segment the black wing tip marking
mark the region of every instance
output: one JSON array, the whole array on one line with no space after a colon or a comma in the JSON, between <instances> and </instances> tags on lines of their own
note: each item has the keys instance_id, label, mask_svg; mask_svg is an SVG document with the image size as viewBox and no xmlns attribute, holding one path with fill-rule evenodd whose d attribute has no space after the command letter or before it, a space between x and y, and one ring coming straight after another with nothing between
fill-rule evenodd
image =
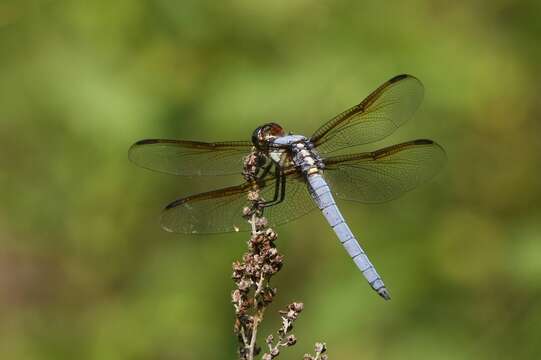
<instances>
[{"instance_id":1,"label":"black wing tip marking","mask_svg":"<svg viewBox=\"0 0 541 360\"><path fill-rule=\"evenodd\" d=\"M427 145L425 146L433 145L439 149L443 154L446 159L446 154L445 150L441 145L434 141L429 139L417 139L409 141L393 145L380 149L374 151L370 153L374 159L384 156L391 155L396 152L416 146L420 146Z\"/></svg>"},{"instance_id":2,"label":"black wing tip marking","mask_svg":"<svg viewBox=\"0 0 541 360\"><path fill-rule=\"evenodd\" d=\"M402 80L408 78L414 79L418 80L419 79L414 76L409 74L400 74L391 78L388 82L391 84Z\"/></svg>"},{"instance_id":3,"label":"black wing tip marking","mask_svg":"<svg viewBox=\"0 0 541 360\"><path fill-rule=\"evenodd\" d=\"M447 155L445 150L442 145L441 145L435 141L428 139L417 139L410 142L415 145L433 145L441 150L445 158L445 160L447 159Z\"/></svg>"},{"instance_id":4,"label":"black wing tip marking","mask_svg":"<svg viewBox=\"0 0 541 360\"><path fill-rule=\"evenodd\" d=\"M136 142L131 146L132 148L137 146L153 144L174 144L178 143L189 142L187 141L176 140L168 139L144 139Z\"/></svg>"},{"instance_id":5,"label":"black wing tip marking","mask_svg":"<svg viewBox=\"0 0 541 360\"><path fill-rule=\"evenodd\" d=\"M173 228L167 223L166 218L167 216L171 216L172 215L168 213L168 210L170 210L181 205L185 202L186 198L182 198L169 203L162 211L160 217L160 227L165 231L171 233L176 233L191 234L191 232L187 231L185 231Z\"/></svg>"},{"instance_id":6,"label":"black wing tip marking","mask_svg":"<svg viewBox=\"0 0 541 360\"><path fill-rule=\"evenodd\" d=\"M128 159L135 164L144 168L148 168L144 166L143 166L139 164L136 158L139 147L143 145L150 144L154 144L159 142L161 140L157 139L143 139L145 140L140 140L132 144L128 150Z\"/></svg>"},{"instance_id":7,"label":"black wing tip marking","mask_svg":"<svg viewBox=\"0 0 541 360\"><path fill-rule=\"evenodd\" d=\"M133 146L149 144L153 144L158 143L163 141L164 140L154 139L142 139L144 140L140 140L134 143Z\"/></svg>"},{"instance_id":8,"label":"black wing tip marking","mask_svg":"<svg viewBox=\"0 0 541 360\"><path fill-rule=\"evenodd\" d=\"M410 74L401 74L393 77L389 80L388 80L386 84L387 86L399 82L403 80L410 79L416 81L423 91L424 94L424 86L422 82L416 77Z\"/></svg>"},{"instance_id":9,"label":"black wing tip marking","mask_svg":"<svg viewBox=\"0 0 541 360\"><path fill-rule=\"evenodd\" d=\"M150 144L154 144L159 143L164 141L165 140L155 139L145 139L137 141L131 145L128 151L128 156L131 161L134 161L133 157L132 159L133 151L135 150L140 146Z\"/></svg>"},{"instance_id":10,"label":"black wing tip marking","mask_svg":"<svg viewBox=\"0 0 541 360\"><path fill-rule=\"evenodd\" d=\"M410 142L414 145L430 145L436 143L432 140L428 139L417 139Z\"/></svg>"},{"instance_id":11,"label":"black wing tip marking","mask_svg":"<svg viewBox=\"0 0 541 360\"><path fill-rule=\"evenodd\" d=\"M389 80L389 83L394 83L409 77L411 76L407 74L400 74L395 76Z\"/></svg>"},{"instance_id":12,"label":"black wing tip marking","mask_svg":"<svg viewBox=\"0 0 541 360\"><path fill-rule=\"evenodd\" d=\"M186 199L185 198L181 198L181 199L176 200L168 204L164 209L164 211L166 211L176 207L184 203Z\"/></svg>"}]
</instances>

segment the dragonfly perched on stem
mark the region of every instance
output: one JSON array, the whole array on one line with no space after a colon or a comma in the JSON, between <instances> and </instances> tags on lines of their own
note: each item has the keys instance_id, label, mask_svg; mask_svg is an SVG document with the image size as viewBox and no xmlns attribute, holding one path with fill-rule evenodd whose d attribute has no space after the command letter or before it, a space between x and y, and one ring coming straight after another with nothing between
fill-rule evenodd
<instances>
[{"instance_id":1,"label":"dragonfly perched on stem","mask_svg":"<svg viewBox=\"0 0 541 360\"><path fill-rule=\"evenodd\" d=\"M289 134L277 123L265 123L253 132L251 141L205 142L179 140L149 139L136 142L129 150L129 158L141 167L176 175L197 175L206 176L242 174L243 159L254 147L260 154L259 172L255 178L238 185L189 196L177 200L167 205L162 214L161 225L167 231L190 234L219 233L251 229L250 225L243 221L242 212L247 203L246 194L257 184L265 201L260 204L272 225L279 225L293 220L318 207L330 224L346 250L374 290L385 299L390 299L388 290L344 219L333 197L365 203L380 203L394 199L432 178L442 167L446 159L444 148L431 140L421 139L409 141L368 152L356 152L344 155L334 155L337 151L382 140L410 119L422 101L424 90L422 83L413 76L404 74L393 77L375 90L361 102L333 118L314 132L311 137Z\"/></svg>"}]
</instances>

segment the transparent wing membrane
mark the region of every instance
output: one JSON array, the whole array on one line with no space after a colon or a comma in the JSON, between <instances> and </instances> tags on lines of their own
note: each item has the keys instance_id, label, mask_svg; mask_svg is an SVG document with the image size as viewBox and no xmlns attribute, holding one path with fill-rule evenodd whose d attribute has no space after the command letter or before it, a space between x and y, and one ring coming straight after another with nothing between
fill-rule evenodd
<instances>
[{"instance_id":1,"label":"transparent wing membrane","mask_svg":"<svg viewBox=\"0 0 541 360\"><path fill-rule=\"evenodd\" d=\"M242 185L236 186L195 195L180 199L168 205L162 212L161 221L162 228L170 232L175 232L188 234L205 233L216 233L249 230L249 225L242 217L242 210L248 203L246 199L246 195L250 187L247 183Z\"/></svg>"},{"instance_id":2,"label":"transparent wing membrane","mask_svg":"<svg viewBox=\"0 0 541 360\"><path fill-rule=\"evenodd\" d=\"M377 151L325 158L326 170L324 175L336 196L342 199L366 203L379 203L394 199L428 181L442 168L446 161L446 155L442 147L430 140L415 140L384 148Z\"/></svg>"},{"instance_id":3,"label":"transparent wing membrane","mask_svg":"<svg viewBox=\"0 0 541 360\"><path fill-rule=\"evenodd\" d=\"M246 197L250 187L249 183L191 196L177 200L166 207L162 213L161 222L163 228L168 231L190 234L199 234L218 233L250 230L250 224L242 216L242 209L249 204ZM302 179L291 174L287 177L286 190L286 196L283 202L264 209L264 215L272 225L278 225L286 223L306 214L315 208L306 185ZM275 190L275 180L270 180L265 182L261 195L264 200L272 200Z\"/></svg>"},{"instance_id":4,"label":"transparent wing membrane","mask_svg":"<svg viewBox=\"0 0 541 360\"><path fill-rule=\"evenodd\" d=\"M410 75L399 75L389 80L373 92L360 103L333 118L316 131L311 138L320 153L324 155L344 148L371 143L385 138L410 119L422 101L424 90L422 83L416 78Z\"/></svg>"},{"instance_id":5,"label":"transparent wing membrane","mask_svg":"<svg viewBox=\"0 0 541 360\"><path fill-rule=\"evenodd\" d=\"M381 85L360 103L333 118L317 130L310 139L325 163L324 177L338 198L366 203L378 203L394 199L431 179L443 166L446 160L445 152L439 145L430 140L415 140L391 146L375 151L336 156L328 155L342 149L374 142L385 138L411 118L422 101L424 91L422 83L415 77L408 75L399 75ZM191 141L156 139L138 141L129 150L129 159L143 168L176 175L229 175L242 173L244 157L252 151L253 143L246 141L218 142L212 143ZM249 205L247 195L251 188L251 183L238 185L181 198L168 205L163 211L161 219L162 227L167 231L190 234L220 233L251 230L251 225L242 216L244 207ZM310 194L305 180L298 170L290 166L284 170L286 181L284 201L264 209L264 215L274 227L289 222L317 208ZM275 194L276 179L270 174L259 184L264 201L272 201Z\"/></svg>"},{"instance_id":6,"label":"transparent wing membrane","mask_svg":"<svg viewBox=\"0 0 541 360\"><path fill-rule=\"evenodd\" d=\"M129 149L129 159L140 167L175 175L220 175L241 174L243 167L243 157L248 155L252 146L250 142L243 141L221 142L212 143L177 140L156 139L140 140Z\"/></svg>"}]
</instances>

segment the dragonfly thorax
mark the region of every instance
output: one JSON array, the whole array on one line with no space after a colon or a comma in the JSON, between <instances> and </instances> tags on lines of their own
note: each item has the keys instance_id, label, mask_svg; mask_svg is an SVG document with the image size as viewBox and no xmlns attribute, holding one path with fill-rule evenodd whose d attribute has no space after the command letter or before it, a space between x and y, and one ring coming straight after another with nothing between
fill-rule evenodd
<instances>
[{"instance_id":1,"label":"dragonfly thorax","mask_svg":"<svg viewBox=\"0 0 541 360\"><path fill-rule=\"evenodd\" d=\"M314 146L305 136L299 135L288 135L274 139L272 143L276 149L269 152L271 159L281 165L289 160L298 169L305 175L317 173L324 168L323 162L317 151L315 151Z\"/></svg>"},{"instance_id":2,"label":"dragonfly thorax","mask_svg":"<svg viewBox=\"0 0 541 360\"><path fill-rule=\"evenodd\" d=\"M319 172L323 167L323 162L317 153L314 149L314 145L305 136L292 134L286 135L284 129L279 125L275 123L268 123L259 127L253 132L252 141L255 147L267 153L270 159L279 166L284 168L293 165L305 175Z\"/></svg>"}]
</instances>

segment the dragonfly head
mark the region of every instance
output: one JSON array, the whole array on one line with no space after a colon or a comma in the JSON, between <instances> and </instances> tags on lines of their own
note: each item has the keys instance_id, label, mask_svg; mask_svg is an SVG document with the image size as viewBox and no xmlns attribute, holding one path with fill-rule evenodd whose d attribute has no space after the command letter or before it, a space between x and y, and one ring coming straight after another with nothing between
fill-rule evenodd
<instances>
[{"instance_id":1,"label":"dragonfly head","mask_svg":"<svg viewBox=\"0 0 541 360\"><path fill-rule=\"evenodd\" d=\"M252 137L252 141L255 147L259 149L266 149L270 141L279 137L285 136L284 129L279 125L275 123L267 123L257 128L253 133Z\"/></svg>"}]
</instances>

